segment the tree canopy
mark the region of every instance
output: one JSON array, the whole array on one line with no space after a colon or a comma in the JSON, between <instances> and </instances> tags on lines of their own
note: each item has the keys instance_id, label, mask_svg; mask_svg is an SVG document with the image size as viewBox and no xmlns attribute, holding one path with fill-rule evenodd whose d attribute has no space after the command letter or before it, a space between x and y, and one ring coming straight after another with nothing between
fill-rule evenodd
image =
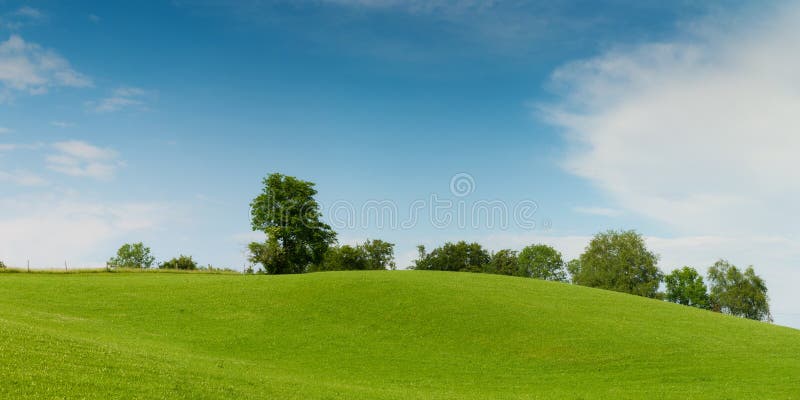
<instances>
[{"instance_id":1,"label":"tree canopy","mask_svg":"<svg viewBox=\"0 0 800 400\"><path fill-rule=\"evenodd\" d=\"M708 279L710 287L710 301L712 309L716 311L751 319L763 321L771 321L772 319L769 307L766 284L764 280L754 273L753 267L749 267L743 272L738 268L725 260L719 260L713 266L709 268Z\"/></svg>"},{"instance_id":2,"label":"tree canopy","mask_svg":"<svg viewBox=\"0 0 800 400\"><path fill-rule=\"evenodd\" d=\"M468 243L464 241L460 241L456 243L447 242L441 247L435 249L427 254L424 246L418 246L419 256L415 262L414 269L425 270L457 271L470 272L484 272L491 259L490 253L477 243Z\"/></svg>"},{"instance_id":3,"label":"tree canopy","mask_svg":"<svg viewBox=\"0 0 800 400\"><path fill-rule=\"evenodd\" d=\"M526 246L520 253L518 259L520 276L522 276L545 280L558 281L567 281L567 276L563 259L561 253L552 247L544 244Z\"/></svg>"},{"instance_id":4,"label":"tree canopy","mask_svg":"<svg viewBox=\"0 0 800 400\"><path fill-rule=\"evenodd\" d=\"M306 271L310 265L321 262L330 245L335 243L336 235L330 226L321 221L320 207L314 197L317 193L313 183L277 173L272 173L263 180L263 192L251 202L251 223L253 231L263 231L267 237L266 242L254 242L249 245L251 263L260 263L268 274L302 273Z\"/></svg>"},{"instance_id":5,"label":"tree canopy","mask_svg":"<svg viewBox=\"0 0 800 400\"><path fill-rule=\"evenodd\" d=\"M647 249L642 236L636 232L632 231L608 231L596 234L580 257L579 262L570 265L570 271L573 275L573 280L576 284L628 293L651 298L655 298L663 275L657 267L658 256Z\"/></svg>"},{"instance_id":6,"label":"tree canopy","mask_svg":"<svg viewBox=\"0 0 800 400\"><path fill-rule=\"evenodd\" d=\"M666 299L671 302L703 309L710 309L710 301L706 286L701 275L693 268L685 266L683 268L674 270L669 274L664 277L667 289L666 294Z\"/></svg>"},{"instance_id":7,"label":"tree canopy","mask_svg":"<svg viewBox=\"0 0 800 400\"><path fill-rule=\"evenodd\" d=\"M137 243L125 244L118 249L116 256L111 258L107 263L109 267L116 268L151 268L156 259L151 254L151 249L145 246L141 241Z\"/></svg>"},{"instance_id":8,"label":"tree canopy","mask_svg":"<svg viewBox=\"0 0 800 400\"><path fill-rule=\"evenodd\" d=\"M519 276L518 254L516 250L504 249L493 254L485 272L502 275Z\"/></svg>"}]
</instances>

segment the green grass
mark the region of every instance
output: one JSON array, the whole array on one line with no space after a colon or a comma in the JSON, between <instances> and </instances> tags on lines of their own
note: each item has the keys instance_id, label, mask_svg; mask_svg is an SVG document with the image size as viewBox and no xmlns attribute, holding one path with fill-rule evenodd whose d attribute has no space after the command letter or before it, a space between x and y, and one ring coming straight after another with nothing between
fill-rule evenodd
<instances>
[{"instance_id":1,"label":"green grass","mask_svg":"<svg viewBox=\"0 0 800 400\"><path fill-rule=\"evenodd\" d=\"M800 399L800 331L707 312L628 295L556 283L481 274L391 271L322 273L290 276L110 273L78 274L0 274L0 399L115 399L119 398L250 399L540 399L657 399L661 398L756 399Z\"/></svg>"}]
</instances>

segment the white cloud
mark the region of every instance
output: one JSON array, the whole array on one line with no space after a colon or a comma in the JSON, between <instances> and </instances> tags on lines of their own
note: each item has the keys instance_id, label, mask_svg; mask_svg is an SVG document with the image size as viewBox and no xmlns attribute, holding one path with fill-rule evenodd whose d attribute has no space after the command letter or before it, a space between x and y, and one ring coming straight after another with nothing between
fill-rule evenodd
<instances>
[{"instance_id":1,"label":"white cloud","mask_svg":"<svg viewBox=\"0 0 800 400\"><path fill-rule=\"evenodd\" d=\"M4 134L12 132L11 131L11 129L5 127L1 127L0 125L0 134Z\"/></svg>"},{"instance_id":2,"label":"white cloud","mask_svg":"<svg viewBox=\"0 0 800 400\"><path fill-rule=\"evenodd\" d=\"M41 11L35 8L28 6L23 6L12 13L12 15L29 18L34 20L43 19L45 16Z\"/></svg>"},{"instance_id":3,"label":"white cloud","mask_svg":"<svg viewBox=\"0 0 800 400\"><path fill-rule=\"evenodd\" d=\"M0 99L8 99L13 92L25 92L33 95L45 93L49 88L61 86L68 87L84 87L91 86L92 82L89 78L73 69L68 61L52 50L46 49L34 43L27 42L18 35L12 35L9 39L0 43Z\"/></svg>"},{"instance_id":4,"label":"white cloud","mask_svg":"<svg viewBox=\"0 0 800 400\"><path fill-rule=\"evenodd\" d=\"M119 111L123 109L137 106L143 109L145 104L145 99L148 95L150 93L140 88L130 87L123 87L115 90L114 91L111 96L100 100L96 102L88 102L87 105L93 112L104 113Z\"/></svg>"},{"instance_id":5,"label":"white cloud","mask_svg":"<svg viewBox=\"0 0 800 400\"><path fill-rule=\"evenodd\" d=\"M723 232L754 233L788 233L795 231L800 219L794 209L800 193L800 99L800 59L800 7L786 7L762 25L754 24L733 30L713 27L714 21L708 21L686 39L613 50L595 58L572 63L557 70L553 75L553 82L565 95L560 103L541 107L545 116L564 131L573 148L565 165L568 171L585 178L609 194L624 208L664 222L687 233L696 234Z\"/></svg>"},{"instance_id":6,"label":"white cloud","mask_svg":"<svg viewBox=\"0 0 800 400\"><path fill-rule=\"evenodd\" d=\"M66 259L72 267L94 267L103 265L103 255L97 256L97 250L110 242L130 234L155 229L166 216L166 206L154 203L105 203L82 198L73 194L21 196L11 198L0 198L0 256L8 265L23 267L28 259L35 268L50 268L62 266Z\"/></svg>"},{"instance_id":7,"label":"white cloud","mask_svg":"<svg viewBox=\"0 0 800 400\"><path fill-rule=\"evenodd\" d=\"M111 149L100 148L82 141L67 141L55 143L52 146L57 152L46 157L47 167L54 171L73 176L81 176L104 180L112 178L116 170L121 164L118 158L117 152Z\"/></svg>"},{"instance_id":8,"label":"white cloud","mask_svg":"<svg viewBox=\"0 0 800 400\"><path fill-rule=\"evenodd\" d=\"M616 209L603 207L583 206L577 206L573 207L573 211L577 213L591 215L603 216L610 217L615 217L621 215L622 213L621 211Z\"/></svg>"}]
</instances>

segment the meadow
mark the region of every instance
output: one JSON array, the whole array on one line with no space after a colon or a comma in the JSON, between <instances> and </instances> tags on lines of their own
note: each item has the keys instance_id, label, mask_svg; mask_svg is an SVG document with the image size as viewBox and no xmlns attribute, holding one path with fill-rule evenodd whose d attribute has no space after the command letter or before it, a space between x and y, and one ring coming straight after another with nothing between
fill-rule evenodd
<instances>
[{"instance_id":1,"label":"meadow","mask_svg":"<svg viewBox=\"0 0 800 400\"><path fill-rule=\"evenodd\" d=\"M194 273L0 273L0 399L130 399L490 399L800 399L800 331L631 295L554 282L485 274L421 271L353 271L274 276Z\"/></svg>"}]
</instances>

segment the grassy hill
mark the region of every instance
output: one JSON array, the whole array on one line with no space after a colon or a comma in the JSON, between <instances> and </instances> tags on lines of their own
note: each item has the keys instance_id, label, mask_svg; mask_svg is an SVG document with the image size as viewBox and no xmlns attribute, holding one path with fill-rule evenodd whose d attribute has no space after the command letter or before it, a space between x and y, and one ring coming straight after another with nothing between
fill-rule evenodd
<instances>
[{"instance_id":1,"label":"grassy hill","mask_svg":"<svg viewBox=\"0 0 800 400\"><path fill-rule=\"evenodd\" d=\"M191 274L110 273L80 274L0 274L0 399L48 398L325 399L447 399L630 398L787 399L800 397L800 331L717 314L618 293L535 280L478 274L410 271L320 273L291 276L258 276Z\"/></svg>"}]
</instances>

